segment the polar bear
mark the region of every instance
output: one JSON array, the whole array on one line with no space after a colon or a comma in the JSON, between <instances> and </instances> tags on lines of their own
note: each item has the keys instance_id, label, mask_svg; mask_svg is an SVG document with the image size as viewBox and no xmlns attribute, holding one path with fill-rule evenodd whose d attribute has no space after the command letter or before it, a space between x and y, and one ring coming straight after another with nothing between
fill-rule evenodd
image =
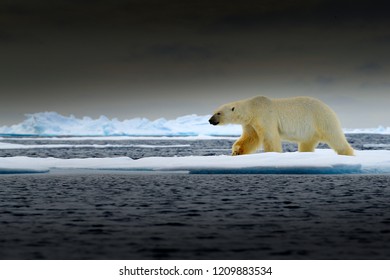
<instances>
[{"instance_id":1,"label":"polar bear","mask_svg":"<svg viewBox=\"0 0 390 280\"><path fill-rule=\"evenodd\" d=\"M209 121L211 125L238 124L242 125L243 131L241 137L233 144L232 151L232 155L240 155L253 153L262 146L265 152L282 152L281 140L285 140L298 143L298 150L301 152L313 152L319 142L322 142L327 144L340 155L353 155L354 151L347 141L343 132L339 121L334 111L323 102L314 98L304 96L300 97L273 99L263 96L260 96L238 101L223 105L217 109Z\"/></svg>"}]
</instances>

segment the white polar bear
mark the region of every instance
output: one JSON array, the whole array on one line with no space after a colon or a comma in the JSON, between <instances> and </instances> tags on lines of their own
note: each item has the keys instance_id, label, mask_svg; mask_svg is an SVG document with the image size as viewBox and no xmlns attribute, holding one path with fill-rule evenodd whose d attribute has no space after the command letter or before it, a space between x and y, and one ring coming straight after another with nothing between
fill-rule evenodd
<instances>
[{"instance_id":1,"label":"white polar bear","mask_svg":"<svg viewBox=\"0 0 390 280\"><path fill-rule=\"evenodd\" d=\"M340 155L353 155L354 151L347 141L343 132L339 121L334 111L321 101L310 97L298 97L278 99L273 99L261 96L251 98L230 103L223 105L217 109L209 121L211 125L238 124L242 125L243 131L242 135L234 144L232 148L232 155L239 155L252 153L262 146L265 152L282 152L281 140L285 140L298 143L298 148L300 152L313 152L319 142L326 143Z\"/></svg>"}]
</instances>

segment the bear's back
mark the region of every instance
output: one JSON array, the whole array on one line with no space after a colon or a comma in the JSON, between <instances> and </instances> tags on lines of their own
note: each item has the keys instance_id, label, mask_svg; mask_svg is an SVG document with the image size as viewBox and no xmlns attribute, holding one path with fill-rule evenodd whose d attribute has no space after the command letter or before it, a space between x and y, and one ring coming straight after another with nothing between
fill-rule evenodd
<instances>
[{"instance_id":1,"label":"bear's back","mask_svg":"<svg viewBox=\"0 0 390 280\"><path fill-rule=\"evenodd\" d=\"M317 134L322 134L323 130L333 129L340 130L339 122L336 115L332 109L322 101L311 97L300 96L298 97L277 99L273 99L274 111L278 120L278 129L282 138L292 141L297 141L311 137Z\"/></svg>"}]
</instances>

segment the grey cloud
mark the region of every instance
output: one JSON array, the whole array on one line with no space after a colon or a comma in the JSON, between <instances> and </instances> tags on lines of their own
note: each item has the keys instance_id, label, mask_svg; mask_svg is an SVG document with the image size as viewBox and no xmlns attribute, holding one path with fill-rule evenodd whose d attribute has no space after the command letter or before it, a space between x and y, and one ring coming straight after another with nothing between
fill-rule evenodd
<instances>
[{"instance_id":1,"label":"grey cloud","mask_svg":"<svg viewBox=\"0 0 390 280\"><path fill-rule=\"evenodd\" d=\"M381 65L375 62L370 62L362 64L358 68L357 66L357 71L366 74L376 74L384 69L385 68Z\"/></svg>"},{"instance_id":2,"label":"grey cloud","mask_svg":"<svg viewBox=\"0 0 390 280\"><path fill-rule=\"evenodd\" d=\"M390 91L390 82L364 82L360 84L360 88L364 90L373 90L384 91L382 90Z\"/></svg>"},{"instance_id":3,"label":"grey cloud","mask_svg":"<svg viewBox=\"0 0 390 280\"><path fill-rule=\"evenodd\" d=\"M374 24L379 21L383 23L390 21L388 14L387 1L366 1L362 0L348 1L343 1L328 0L324 1L307 1L285 2L269 2L259 1L240 9L234 10L225 10L225 14L220 14L211 25L206 28L220 32L246 30L267 28L271 26L274 28L279 27L304 26L341 27L348 25L356 25L362 27Z\"/></svg>"},{"instance_id":4,"label":"grey cloud","mask_svg":"<svg viewBox=\"0 0 390 280\"><path fill-rule=\"evenodd\" d=\"M12 34L6 31L2 30L0 30L0 43L8 43L15 42L16 40L15 36Z\"/></svg>"},{"instance_id":5,"label":"grey cloud","mask_svg":"<svg viewBox=\"0 0 390 280\"><path fill-rule=\"evenodd\" d=\"M331 85L335 83L337 79L335 77L329 76L318 76L315 81L318 85L323 86L327 86Z\"/></svg>"},{"instance_id":6,"label":"grey cloud","mask_svg":"<svg viewBox=\"0 0 390 280\"><path fill-rule=\"evenodd\" d=\"M375 92L375 96L387 96L389 91L388 78L390 62L388 52L390 40L390 19L383 5L384 1L306 0L291 1L207 0L191 1L169 0L56 0L10 0L0 2L0 34L1 78L0 91L9 95L8 102L0 105L0 113L4 115L4 108L11 108L13 112L25 113L41 110L62 110L67 113L92 112L126 118L130 116L169 116L190 113L207 113L213 109L212 101L218 104L224 100L251 96L260 92L273 96L303 94L321 97L328 96L337 103L342 92L346 95L362 95L362 102L373 99L368 93ZM150 99L155 103L155 110L149 109ZM179 106L170 106L173 99ZM124 115L119 116L120 106ZM194 106L204 101L202 106ZM109 110L110 103L115 103Z\"/></svg>"},{"instance_id":7,"label":"grey cloud","mask_svg":"<svg viewBox=\"0 0 390 280\"><path fill-rule=\"evenodd\" d=\"M149 48L149 52L153 57L157 57L178 60L178 61L189 60L202 60L209 59L213 56L213 52L209 49L205 47L191 45L173 44L158 44L160 45L155 45Z\"/></svg>"},{"instance_id":8,"label":"grey cloud","mask_svg":"<svg viewBox=\"0 0 390 280\"><path fill-rule=\"evenodd\" d=\"M373 38L373 41L376 43L387 45L389 45L390 43L390 34L385 34L383 35L377 36Z\"/></svg>"}]
</instances>

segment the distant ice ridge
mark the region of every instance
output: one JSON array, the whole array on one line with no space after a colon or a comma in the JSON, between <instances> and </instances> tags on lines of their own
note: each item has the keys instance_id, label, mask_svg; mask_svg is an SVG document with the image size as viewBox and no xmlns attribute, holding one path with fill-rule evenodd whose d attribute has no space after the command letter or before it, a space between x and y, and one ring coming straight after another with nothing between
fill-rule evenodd
<instances>
[{"instance_id":1,"label":"distant ice ridge","mask_svg":"<svg viewBox=\"0 0 390 280\"><path fill-rule=\"evenodd\" d=\"M209 115L206 116L190 115L179 117L173 120L167 120L162 118L152 121L145 118L137 118L121 121L115 118L111 119L104 116L94 119L89 117L77 118L72 115L68 116L64 116L54 112L42 112L33 114L26 114L26 119L21 123L10 126L4 126L0 127L0 134L7 135L23 135L46 136L202 136L220 136L225 135L236 136L241 134L241 127L238 125L213 126L208 123ZM390 134L390 127L379 126L378 128L364 129L346 129L345 133L369 133Z\"/></svg>"},{"instance_id":2,"label":"distant ice ridge","mask_svg":"<svg viewBox=\"0 0 390 280\"><path fill-rule=\"evenodd\" d=\"M390 174L390 151L356 151L356 156L340 156L329 149L320 149L312 153L301 153L297 152L285 153L263 153L233 157L229 156L197 156L175 157L148 157L135 160L127 157L105 158L74 158L70 159L52 158L37 158L21 156L0 158L0 174L35 173L53 172L60 169L65 170L96 170L136 172L184 172L196 174Z\"/></svg>"},{"instance_id":3,"label":"distant ice ridge","mask_svg":"<svg viewBox=\"0 0 390 280\"><path fill-rule=\"evenodd\" d=\"M376 128L364 128L348 129L344 129L345 134L346 133L355 134L390 134L390 127L379 126Z\"/></svg>"},{"instance_id":4,"label":"distant ice ridge","mask_svg":"<svg viewBox=\"0 0 390 280\"><path fill-rule=\"evenodd\" d=\"M43 112L32 114L26 114L26 119L21 123L15 125L0 127L0 134L15 135L55 136L157 136L193 136L204 135L208 136L213 135L239 135L241 132L241 127L236 125L230 125L218 127L212 126L208 123L209 116L204 116L190 115L179 117L173 120L167 120L162 118L152 121L145 118L137 118L121 121L116 118L112 119L102 116L97 119L93 119L89 117L77 118L72 115L68 116L64 116L54 112Z\"/></svg>"}]
</instances>

